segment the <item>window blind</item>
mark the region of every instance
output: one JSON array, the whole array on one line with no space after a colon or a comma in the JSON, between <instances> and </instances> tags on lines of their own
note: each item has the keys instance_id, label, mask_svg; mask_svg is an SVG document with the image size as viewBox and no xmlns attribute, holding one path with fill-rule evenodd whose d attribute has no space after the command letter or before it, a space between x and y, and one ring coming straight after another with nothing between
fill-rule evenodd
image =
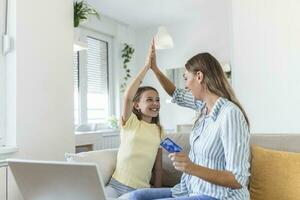
<instances>
[{"instance_id":1,"label":"window blind","mask_svg":"<svg viewBox=\"0 0 300 200\"><path fill-rule=\"evenodd\" d=\"M90 37L87 37L87 44L88 48L87 53L87 115L88 123L101 123L105 122L106 118L108 115L108 57L108 43L104 41Z\"/></svg>"},{"instance_id":2,"label":"window blind","mask_svg":"<svg viewBox=\"0 0 300 200\"><path fill-rule=\"evenodd\" d=\"M108 56L107 52L108 50L108 46L107 42L106 42L96 39L89 37L87 37L88 50L87 51L87 65L88 87L88 92L91 93L99 93L103 94L107 93L108 87L108 69L107 71L108 65Z\"/></svg>"},{"instance_id":3,"label":"window blind","mask_svg":"<svg viewBox=\"0 0 300 200\"><path fill-rule=\"evenodd\" d=\"M74 90L74 121L75 125L78 125L79 123L79 54L78 52L74 52L73 55L73 60L74 63L73 68L73 72Z\"/></svg>"},{"instance_id":4,"label":"window blind","mask_svg":"<svg viewBox=\"0 0 300 200\"><path fill-rule=\"evenodd\" d=\"M78 91L79 87L79 58L78 54L79 54L78 52L74 52L73 55L74 62L73 69L74 85L74 91Z\"/></svg>"}]
</instances>

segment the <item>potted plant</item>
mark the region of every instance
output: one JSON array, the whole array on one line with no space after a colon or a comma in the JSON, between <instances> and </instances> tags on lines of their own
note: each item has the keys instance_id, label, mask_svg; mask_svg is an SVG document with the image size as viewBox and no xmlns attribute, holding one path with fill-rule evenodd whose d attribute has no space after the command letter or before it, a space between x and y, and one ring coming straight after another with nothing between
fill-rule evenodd
<instances>
[{"instance_id":1,"label":"potted plant","mask_svg":"<svg viewBox=\"0 0 300 200\"><path fill-rule=\"evenodd\" d=\"M108 126L112 129L118 129L119 126L118 125L119 120L116 118L117 117L113 115L107 118L107 120Z\"/></svg>"},{"instance_id":2,"label":"potted plant","mask_svg":"<svg viewBox=\"0 0 300 200\"><path fill-rule=\"evenodd\" d=\"M86 2L84 0L82 1L76 1L73 3L74 13L74 38L73 51L79 51L87 49L87 44L84 42L80 41L80 31L78 27L80 24L88 20L88 17L92 15L92 16L96 16L99 20L100 18L98 11Z\"/></svg>"},{"instance_id":3,"label":"potted plant","mask_svg":"<svg viewBox=\"0 0 300 200\"><path fill-rule=\"evenodd\" d=\"M88 18L90 16L96 16L99 20L100 18L100 16L97 10L87 3L88 2L82 1L77 1L73 3L74 9L74 26L75 28L79 26L81 24L79 23L85 22Z\"/></svg>"},{"instance_id":4,"label":"potted plant","mask_svg":"<svg viewBox=\"0 0 300 200\"><path fill-rule=\"evenodd\" d=\"M124 92L126 88L127 84L126 81L131 77L130 73L130 69L129 69L127 64L129 63L132 57L134 52L134 48L130 45L126 43L125 43L123 48L122 51L122 56L121 54L123 61L123 67L125 74L124 73L124 78L123 82L120 87L122 93L123 92Z\"/></svg>"}]
</instances>

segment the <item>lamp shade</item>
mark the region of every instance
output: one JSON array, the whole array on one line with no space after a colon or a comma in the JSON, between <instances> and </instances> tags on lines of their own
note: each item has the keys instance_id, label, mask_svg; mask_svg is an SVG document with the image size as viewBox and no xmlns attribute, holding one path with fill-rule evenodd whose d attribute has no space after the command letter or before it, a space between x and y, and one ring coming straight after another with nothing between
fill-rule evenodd
<instances>
[{"instance_id":1,"label":"lamp shade","mask_svg":"<svg viewBox=\"0 0 300 200\"><path fill-rule=\"evenodd\" d=\"M158 29L158 31L156 35L155 36L156 49L169 49L174 47L174 45L173 40L171 36L168 32L166 28L167 27L161 26Z\"/></svg>"},{"instance_id":2,"label":"lamp shade","mask_svg":"<svg viewBox=\"0 0 300 200\"><path fill-rule=\"evenodd\" d=\"M229 63L222 63L221 65L224 72L230 72L231 71L231 67Z\"/></svg>"}]
</instances>

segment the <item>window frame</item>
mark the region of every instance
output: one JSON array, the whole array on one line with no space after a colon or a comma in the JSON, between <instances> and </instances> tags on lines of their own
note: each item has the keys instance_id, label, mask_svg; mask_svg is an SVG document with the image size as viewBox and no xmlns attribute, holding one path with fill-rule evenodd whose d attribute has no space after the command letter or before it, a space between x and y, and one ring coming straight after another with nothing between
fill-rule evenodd
<instances>
[{"instance_id":1,"label":"window frame","mask_svg":"<svg viewBox=\"0 0 300 200\"><path fill-rule=\"evenodd\" d=\"M6 78L5 74L6 74L4 57L1 50L0 60L3 60L1 61L0 62L0 100L0 147L5 145L6 143L6 125L5 121L6 115L6 106L5 108L6 102Z\"/></svg>"},{"instance_id":2,"label":"window frame","mask_svg":"<svg viewBox=\"0 0 300 200\"><path fill-rule=\"evenodd\" d=\"M113 99L114 91L113 68L113 48L112 50L113 44L113 38L107 35L101 33L86 29L80 28L80 40L87 43L87 37L89 37L106 42L107 42L108 52L107 50L108 56L108 61L107 59L108 64L107 68L108 78L108 100L109 104L108 109L108 115L110 116L115 114L114 102ZM79 51L78 56L79 78L78 80L79 84L78 93L78 120L79 124L75 124L75 129L83 125L88 125L87 102L87 51L85 50L83 51ZM106 123L98 123L97 126L102 127L106 127Z\"/></svg>"},{"instance_id":3,"label":"window frame","mask_svg":"<svg viewBox=\"0 0 300 200\"><path fill-rule=\"evenodd\" d=\"M0 14L0 147L5 146L6 142L6 124L5 120L6 116L6 75L5 60L5 56L3 50L3 46L5 30L5 23L6 15L5 11L6 7L5 0L0 0L0 9L1 7Z\"/></svg>"}]
</instances>

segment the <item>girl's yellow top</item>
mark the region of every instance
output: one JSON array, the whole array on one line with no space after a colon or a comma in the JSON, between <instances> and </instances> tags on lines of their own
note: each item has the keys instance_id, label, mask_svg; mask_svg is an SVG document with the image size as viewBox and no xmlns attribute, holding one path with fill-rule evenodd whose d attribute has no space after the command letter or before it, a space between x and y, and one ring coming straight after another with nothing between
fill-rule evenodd
<instances>
[{"instance_id":1,"label":"girl's yellow top","mask_svg":"<svg viewBox=\"0 0 300 200\"><path fill-rule=\"evenodd\" d=\"M140 121L133 112L127 121L124 126L122 126L120 134L121 142L118 153L117 160L116 169L112 177L121 183L133 188L145 188L150 187L150 181L153 167L161 139L164 134L162 129L160 132L160 129L156 124L148 123L144 121Z\"/></svg>"}]
</instances>

